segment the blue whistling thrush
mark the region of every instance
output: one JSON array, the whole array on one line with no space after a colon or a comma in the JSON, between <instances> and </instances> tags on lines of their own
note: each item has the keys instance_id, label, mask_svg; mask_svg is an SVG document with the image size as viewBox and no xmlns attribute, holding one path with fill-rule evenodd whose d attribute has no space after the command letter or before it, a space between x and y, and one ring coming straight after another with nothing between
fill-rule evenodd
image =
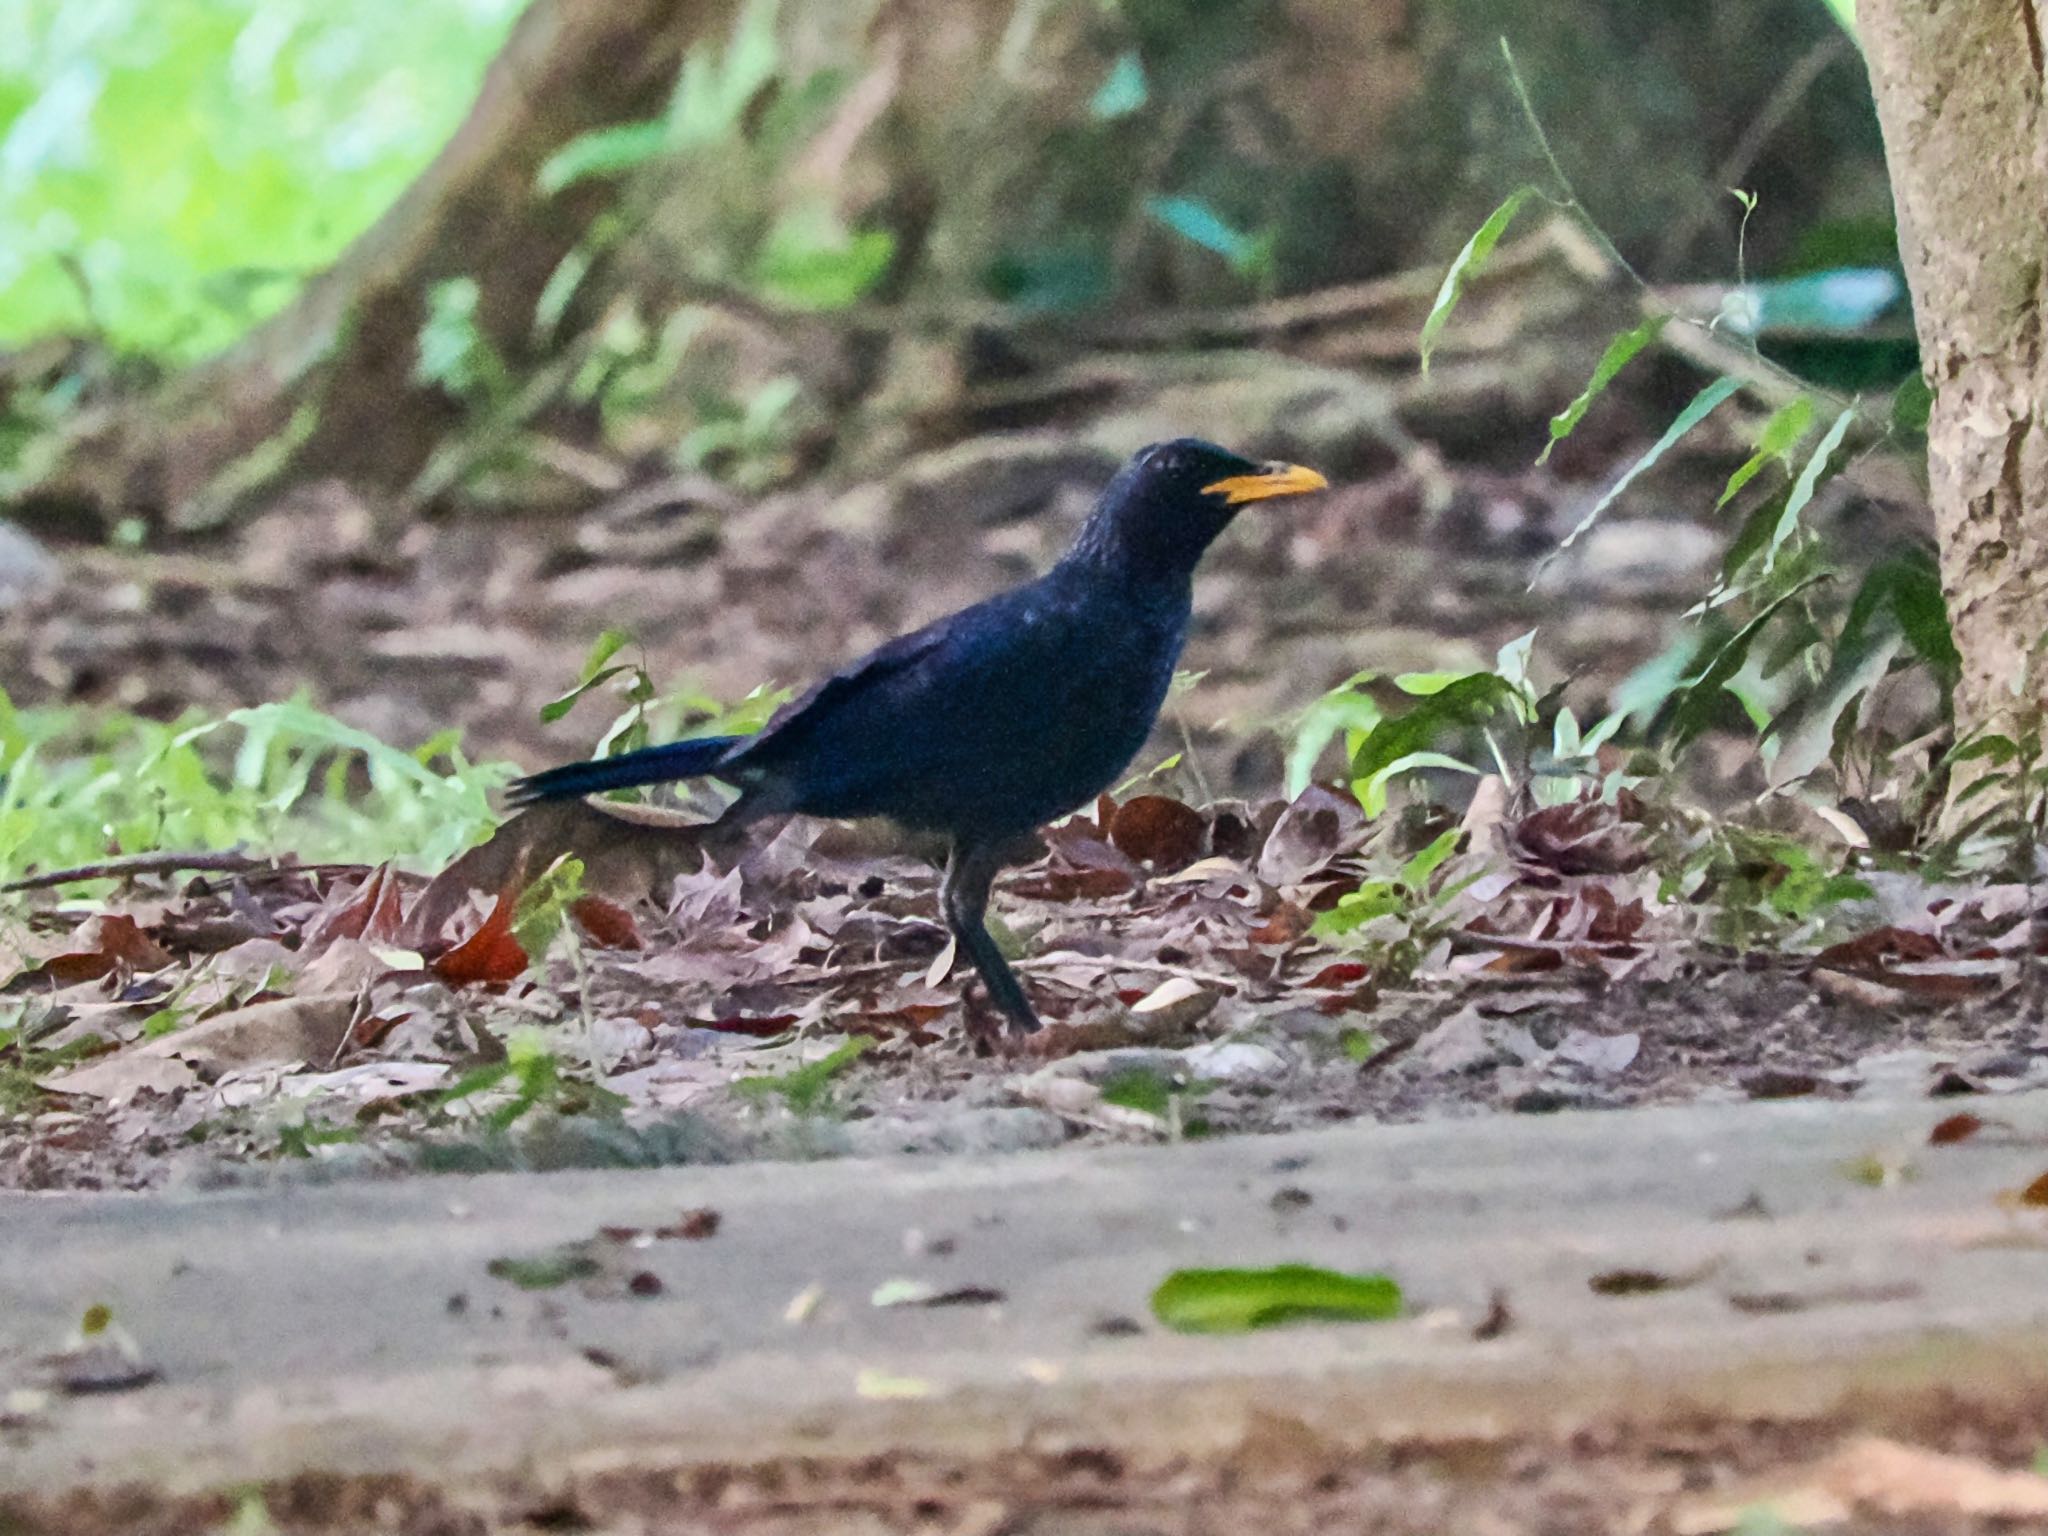
<instances>
[{"instance_id":1,"label":"blue whistling thrush","mask_svg":"<svg viewBox=\"0 0 2048 1536\"><path fill-rule=\"evenodd\" d=\"M511 786L514 805L702 776L716 777L741 791L716 825L726 828L770 816L883 817L951 839L940 899L945 922L1015 1031L1039 1027L1032 1005L984 923L991 887L1008 847L1035 828L1090 801L1114 782L1146 741L1168 690L1190 620L1192 574L1207 548L1247 503L1324 489L1324 476L1297 465L1254 462L1203 440L1181 439L1142 449L1111 481L1068 552L1044 575L886 643L785 706L758 734L694 739L546 770Z\"/></svg>"}]
</instances>

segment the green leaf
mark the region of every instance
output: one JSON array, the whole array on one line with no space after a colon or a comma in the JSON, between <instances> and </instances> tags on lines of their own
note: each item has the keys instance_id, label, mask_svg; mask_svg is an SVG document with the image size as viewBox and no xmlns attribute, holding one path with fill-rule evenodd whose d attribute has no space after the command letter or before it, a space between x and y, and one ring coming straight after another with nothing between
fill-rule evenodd
<instances>
[{"instance_id":1,"label":"green leaf","mask_svg":"<svg viewBox=\"0 0 2048 1536\"><path fill-rule=\"evenodd\" d=\"M1988 759L1996 765L2003 765L2017 759L2021 754L2017 742L2009 736L1997 733L1983 733L1969 738L1955 747L1947 756L1947 761L1951 764L1980 759Z\"/></svg>"},{"instance_id":2,"label":"green leaf","mask_svg":"<svg viewBox=\"0 0 2048 1536\"><path fill-rule=\"evenodd\" d=\"M1902 632L1890 621L1867 626L1838 644L1819 687L1773 721L1766 735L1767 748L1774 743L1776 749L1768 758L1769 779L1775 788L1792 783L1814 772L1832 754L1838 725L1847 709L1881 680L1905 642Z\"/></svg>"},{"instance_id":3,"label":"green leaf","mask_svg":"<svg viewBox=\"0 0 2048 1536\"><path fill-rule=\"evenodd\" d=\"M1557 443L1568 437L1584 417L1596 397L1603 392L1624 367L1660 336L1670 317L1660 313L1615 337L1600 358L1586 387L1564 410L1552 418L1549 425L1550 439L1536 462L1540 465L1548 459Z\"/></svg>"},{"instance_id":4,"label":"green leaf","mask_svg":"<svg viewBox=\"0 0 2048 1536\"><path fill-rule=\"evenodd\" d=\"M1857 36L1857 0L1821 0L1844 29L1854 40Z\"/></svg>"},{"instance_id":5,"label":"green leaf","mask_svg":"<svg viewBox=\"0 0 2048 1536\"><path fill-rule=\"evenodd\" d=\"M1418 344L1421 370L1427 376L1437 338L1462 296L1466 285L1479 271L1522 206L1539 192L1534 186L1523 186L1509 196L1468 240L1450 266L1422 328Z\"/></svg>"},{"instance_id":6,"label":"green leaf","mask_svg":"<svg viewBox=\"0 0 2048 1536\"><path fill-rule=\"evenodd\" d=\"M1731 475L1716 503L1716 509L1723 507L1773 459L1784 459L1811 428L1814 412L1812 398L1802 394L1778 410L1766 422L1756 438L1754 455Z\"/></svg>"},{"instance_id":7,"label":"green leaf","mask_svg":"<svg viewBox=\"0 0 2048 1536\"><path fill-rule=\"evenodd\" d=\"M738 136L749 105L774 81L780 67L781 48L776 34L780 0L745 0L722 55L708 42L694 46L685 60L669 114L669 129L677 145L695 148L716 146Z\"/></svg>"},{"instance_id":8,"label":"green leaf","mask_svg":"<svg viewBox=\"0 0 2048 1536\"><path fill-rule=\"evenodd\" d=\"M809 201L787 210L769 231L754 262L752 280L772 300L792 308L811 312L843 309L860 300L886 272L895 254L895 236L886 230L848 231L827 203Z\"/></svg>"},{"instance_id":9,"label":"green leaf","mask_svg":"<svg viewBox=\"0 0 2048 1536\"><path fill-rule=\"evenodd\" d=\"M655 160L672 148L669 126L662 120L654 120L613 125L577 136L542 163L536 178L536 190L543 196L551 196L584 180L623 175Z\"/></svg>"},{"instance_id":10,"label":"green leaf","mask_svg":"<svg viewBox=\"0 0 2048 1536\"><path fill-rule=\"evenodd\" d=\"M1743 575L1765 550L1789 500L1792 488L1789 484L1760 501L1747 515L1725 552L1720 573L1713 592L1696 607L1695 614L1727 601L1749 589Z\"/></svg>"},{"instance_id":11,"label":"green leaf","mask_svg":"<svg viewBox=\"0 0 2048 1536\"><path fill-rule=\"evenodd\" d=\"M485 1269L492 1276L528 1290L553 1289L574 1280L593 1277L601 1272L603 1266L584 1243L576 1241L531 1257L502 1256L489 1261Z\"/></svg>"},{"instance_id":12,"label":"green leaf","mask_svg":"<svg viewBox=\"0 0 2048 1536\"><path fill-rule=\"evenodd\" d=\"M511 925L513 936L533 963L538 964L561 929L567 909L581 896L584 867L580 860L565 854L523 890L515 904Z\"/></svg>"},{"instance_id":13,"label":"green leaf","mask_svg":"<svg viewBox=\"0 0 2048 1536\"><path fill-rule=\"evenodd\" d=\"M730 1086L736 1093L759 1099L773 1094L783 1098L791 1110L799 1114L815 1113L829 1103L831 1082L876 1042L869 1036L851 1036L839 1047L824 1057L779 1075L756 1075L735 1079Z\"/></svg>"},{"instance_id":14,"label":"green leaf","mask_svg":"<svg viewBox=\"0 0 2048 1536\"><path fill-rule=\"evenodd\" d=\"M1385 812L1387 801L1387 787L1396 778L1423 768L1435 768L1477 776L1482 772L1479 768L1441 752L1425 750L1403 755L1363 779L1354 779L1352 786L1355 797L1359 799L1362 809L1369 818L1376 817Z\"/></svg>"},{"instance_id":15,"label":"green leaf","mask_svg":"<svg viewBox=\"0 0 2048 1536\"><path fill-rule=\"evenodd\" d=\"M477 322L481 306L481 289L474 277L458 276L432 284L427 292L427 312L419 330L413 376L416 383L435 386L458 398L489 397L501 394L510 387L510 371Z\"/></svg>"},{"instance_id":16,"label":"green leaf","mask_svg":"<svg viewBox=\"0 0 2048 1536\"><path fill-rule=\"evenodd\" d=\"M576 685L542 706L539 718L545 723L554 723L565 717L583 696L614 677L635 669L627 665L606 666L612 657L633 640L629 631L614 628L605 630L599 637L585 661Z\"/></svg>"},{"instance_id":17,"label":"green leaf","mask_svg":"<svg viewBox=\"0 0 2048 1536\"><path fill-rule=\"evenodd\" d=\"M1339 1036L1339 1044L1347 1058L1353 1062L1362 1064L1378 1053L1382 1047L1382 1042L1376 1034L1366 1029L1351 1027L1342 1031Z\"/></svg>"},{"instance_id":18,"label":"green leaf","mask_svg":"<svg viewBox=\"0 0 2048 1536\"><path fill-rule=\"evenodd\" d=\"M1844 409L1833 422L1795 481L1764 556L1765 569L1769 570L1775 562L1777 554L1797 526L1799 517L1824 479L1829 460L1841 443L1856 414L1854 407Z\"/></svg>"},{"instance_id":19,"label":"green leaf","mask_svg":"<svg viewBox=\"0 0 2048 1536\"><path fill-rule=\"evenodd\" d=\"M513 1069L510 1061L498 1061L472 1069L439 1093L433 1102L435 1108L445 1108L494 1087L511 1076Z\"/></svg>"},{"instance_id":20,"label":"green leaf","mask_svg":"<svg viewBox=\"0 0 2048 1536\"><path fill-rule=\"evenodd\" d=\"M1638 476L1655 465L1665 453L1702 422L1715 409L1741 388L1741 381L1732 377L1723 377L1709 384L1693 398L1654 444L1617 479L1558 545L1559 552L1568 547L1589 530L1608 506L1621 496Z\"/></svg>"},{"instance_id":21,"label":"green leaf","mask_svg":"<svg viewBox=\"0 0 2048 1536\"><path fill-rule=\"evenodd\" d=\"M1722 690L1742 667L1757 637L1782 608L1813 586L1830 578L1816 573L1769 603L1722 645L1700 674L1673 692L1679 701L1664 732L1674 745L1682 745L1710 725Z\"/></svg>"},{"instance_id":22,"label":"green leaf","mask_svg":"<svg viewBox=\"0 0 2048 1536\"><path fill-rule=\"evenodd\" d=\"M1961 659L1954 643L1938 571L1931 556L1915 550L1889 557L1870 568L1851 603L1843 624L1841 644L1853 644L1867 625L1887 618L1894 621L1916 653L1929 664L1946 687L1951 685L1960 672Z\"/></svg>"},{"instance_id":23,"label":"green leaf","mask_svg":"<svg viewBox=\"0 0 2048 1536\"><path fill-rule=\"evenodd\" d=\"M1528 684L1528 670L1533 653L1533 646L1537 631L1532 629L1503 644L1496 652L1494 671L1499 678L1516 689L1525 689Z\"/></svg>"},{"instance_id":24,"label":"green leaf","mask_svg":"<svg viewBox=\"0 0 2048 1536\"><path fill-rule=\"evenodd\" d=\"M1398 1317L1404 1303L1399 1285L1385 1274L1351 1274L1291 1263L1267 1269L1182 1269L1166 1277L1150 1299L1155 1316L1169 1326L1183 1332L1242 1332L1302 1320L1373 1321Z\"/></svg>"},{"instance_id":25,"label":"green leaf","mask_svg":"<svg viewBox=\"0 0 2048 1536\"><path fill-rule=\"evenodd\" d=\"M1106 1103L1152 1115L1163 1120L1169 1117L1174 1098L1195 1099L1213 1090L1214 1084L1200 1081L1182 1082L1152 1067L1138 1066L1110 1073L1101 1084L1101 1099Z\"/></svg>"},{"instance_id":26,"label":"green leaf","mask_svg":"<svg viewBox=\"0 0 2048 1536\"><path fill-rule=\"evenodd\" d=\"M1434 872L1453 855L1464 833L1462 828L1454 827L1447 830L1403 864L1402 879L1411 889L1421 890Z\"/></svg>"},{"instance_id":27,"label":"green leaf","mask_svg":"<svg viewBox=\"0 0 2048 1536\"><path fill-rule=\"evenodd\" d=\"M1901 382L1894 394L1891 410L1891 423L1895 431L1908 434L1926 434L1935 394L1923 375L1914 372Z\"/></svg>"},{"instance_id":28,"label":"green leaf","mask_svg":"<svg viewBox=\"0 0 2048 1536\"><path fill-rule=\"evenodd\" d=\"M1403 766L1440 766L1475 771L1453 759L1422 756L1449 731L1482 723L1519 698L1511 684L1491 673L1474 673L1446 682L1401 716L1385 719L1368 731L1353 753L1351 765L1354 787L1369 815L1377 814L1368 798L1384 809L1384 783Z\"/></svg>"},{"instance_id":29,"label":"green leaf","mask_svg":"<svg viewBox=\"0 0 2048 1536\"><path fill-rule=\"evenodd\" d=\"M1341 896L1336 906L1318 915L1311 926L1311 934L1319 938L1341 937L1378 918L1398 915L1408 910L1411 904L1410 893L1397 882L1390 880L1372 880Z\"/></svg>"},{"instance_id":30,"label":"green leaf","mask_svg":"<svg viewBox=\"0 0 2048 1536\"><path fill-rule=\"evenodd\" d=\"M1150 94L1146 73L1141 59L1134 49L1120 55L1091 100L1089 112L1097 120L1114 120L1139 111L1146 105Z\"/></svg>"},{"instance_id":31,"label":"green leaf","mask_svg":"<svg viewBox=\"0 0 2048 1536\"><path fill-rule=\"evenodd\" d=\"M580 674L580 682L589 683L619 651L632 642L633 637L629 631L619 628L608 628L602 632L587 655Z\"/></svg>"},{"instance_id":32,"label":"green leaf","mask_svg":"<svg viewBox=\"0 0 2048 1536\"><path fill-rule=\"evenodd\" d=\"M1270 256L1270 243L1238 229L1226 221L1206 201L1182 196L1148 197L1145 211L1184 239L1220 256L1237 272L1251 274L1261 267Z\"/></svg>"},{"instance_id":33,"label":"green leaf","mask_svg":"<svg viewBox=\"0 0 2048 1536\"><path fill-rule=\"evenodd\" d=\"M1360 689L1378 676L1370 671L1358 673L1308 707L1301 717L1286 763L1286 785L1289 798L1297 796L1307 787L1316 761L1327 744L1340 733L1365 734L1378 725L1385 715L1376 702Z\"/></svg>"}]
</instances>

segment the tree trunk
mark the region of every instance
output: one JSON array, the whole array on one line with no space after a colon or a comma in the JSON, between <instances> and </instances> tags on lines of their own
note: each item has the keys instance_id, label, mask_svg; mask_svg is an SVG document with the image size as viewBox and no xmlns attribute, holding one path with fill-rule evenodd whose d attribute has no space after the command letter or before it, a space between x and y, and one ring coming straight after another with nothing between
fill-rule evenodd
<instances>
[{"instance_id":1,"label":"tree trunk","mask_svg":"<svg viewBox=\"0 0 2048 1536\"><path fill-rule=\"evenodd\" d=\"M1911 288L1925 375L1935 394L1929 430L1930 477L1944 585L1963 668L1956 698L1958 732L2011 728L2022 709L2039 705L2048 676L2048 398L2048 108L2044 108L2043 0L1863 0L1859 19L1886 145L1905 271Z\"/></svg>"},{"instance_id":2,"label":"tree trunk","mask_svg":"<svg viewBox=\"0 0 2048 1536\"><path fill-rule=\"evenodd\" d=\"M157 396L119 406L75 443L62 470L34 493L39 501L109 513L140 513L174 525L207 524L230 513L238 488L273 482L287 456L292 477L338 475L373 493L403 488L460 418L458 403L412 376L429 289L442 279L468 274L480 283L478 328L515 365L530 357L535 304L549 277L618 192L615 180L588 180L548 199L535 192L535 175L554 150L592 129L656 115L669 97L687 47L728 27L738 0L533 0L490 67L476 101L454 136L395 204L282 312L225 353L177 377Z\"/></svg>"}]
</instances>

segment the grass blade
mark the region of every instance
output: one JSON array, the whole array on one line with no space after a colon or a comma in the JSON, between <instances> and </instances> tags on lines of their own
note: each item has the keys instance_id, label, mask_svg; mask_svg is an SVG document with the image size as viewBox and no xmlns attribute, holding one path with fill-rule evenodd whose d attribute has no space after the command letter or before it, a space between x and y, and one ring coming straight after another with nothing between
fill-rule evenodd
<instances>
[{"instance_id":1,"label":"grass blade","mask_svg":"<svg viewBox=\"0 0 2048 1536\"><path fill-rule=\"evenodd\" d=\"M1656 464L1666 452L1697 426L1715 409L1739 390L1742 384L1738 379L1724 376L1709 384L1681 411L1664 433L1603 495L1557 546L1560 553L1590 529L1607 507L1620 497L1638 476Z\"/></svg>"},{"instance_id":2,"label":"grass blade","mask_svg":"<svg viewBox=\"0 0 2048 1536\"><path fill-rule=\"evenodd\" d=\"M1602 393L1625 366L1660 336L1670 316L1656 315L1613 339L1599 360L1585 389L1549 423L1550 440L1536 461L1539 465L1547 461L1554 447L1576 428L1597 396Z\"/></svg>"},{"instance_id":3,"label":"grass blade","mask_svg":"<svg viewBox=\"0 0 2048 1536\"><path fill-rule=\"evenodd\" d=\"M1800 395L1771 415L1757 437L1753 456L1732 474L1716 504L1716 511L1728 504L1771 459L1784 459L1810 429L1814 414L1811 397Z\"/></svg>"},{"instance_id":4,"label":"grass blade","mask_svg":"<svg viewBox=\"0 0 2048 1536\"><path fill-rule=\"evenodd\" d=\"M1840 445L1856 413L1853 406L1843 410L1837 417L1797 477L1765 554L1764 565L1766 571L1771 569L1778 553L1796 527L1800 515L1824 479L1829 459Z\"/></svg>"},{"instance_id":5,"label":"grass blade","mask_svg":"<svg viewBox=\"0 0 2048 1536\"><path fill-rule=\"evenodd\" d=\"M1422 328L1419 343L1420 362L1423 373L1427 375L1436 340L1462 296L1466 284L1480 269L1520 209L1538 190L1532 186L1524 186L1516 191L1496 209L1470 238L1452 263Z\"/></svg>"}]
</instances>

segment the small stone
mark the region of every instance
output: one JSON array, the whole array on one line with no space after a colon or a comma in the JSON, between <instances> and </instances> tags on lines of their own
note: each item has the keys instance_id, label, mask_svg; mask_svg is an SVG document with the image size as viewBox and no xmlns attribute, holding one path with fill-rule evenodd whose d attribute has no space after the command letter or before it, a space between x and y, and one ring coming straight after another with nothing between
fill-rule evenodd
<instances>
[{"instance_id":1,"label":"small stone","mask_svg":"<svg viewBox=\"0 0 2048 1536\"><path fill-rule=\"evenodd\" d=\"M1288 1074L1289 1061L1270 1047L1246 1041L1218 1041L1196 1046L1180 1053L1187 1073L1196 1080L1244 1085L1272 1083Z\"/></svg>"}]
</instances>

